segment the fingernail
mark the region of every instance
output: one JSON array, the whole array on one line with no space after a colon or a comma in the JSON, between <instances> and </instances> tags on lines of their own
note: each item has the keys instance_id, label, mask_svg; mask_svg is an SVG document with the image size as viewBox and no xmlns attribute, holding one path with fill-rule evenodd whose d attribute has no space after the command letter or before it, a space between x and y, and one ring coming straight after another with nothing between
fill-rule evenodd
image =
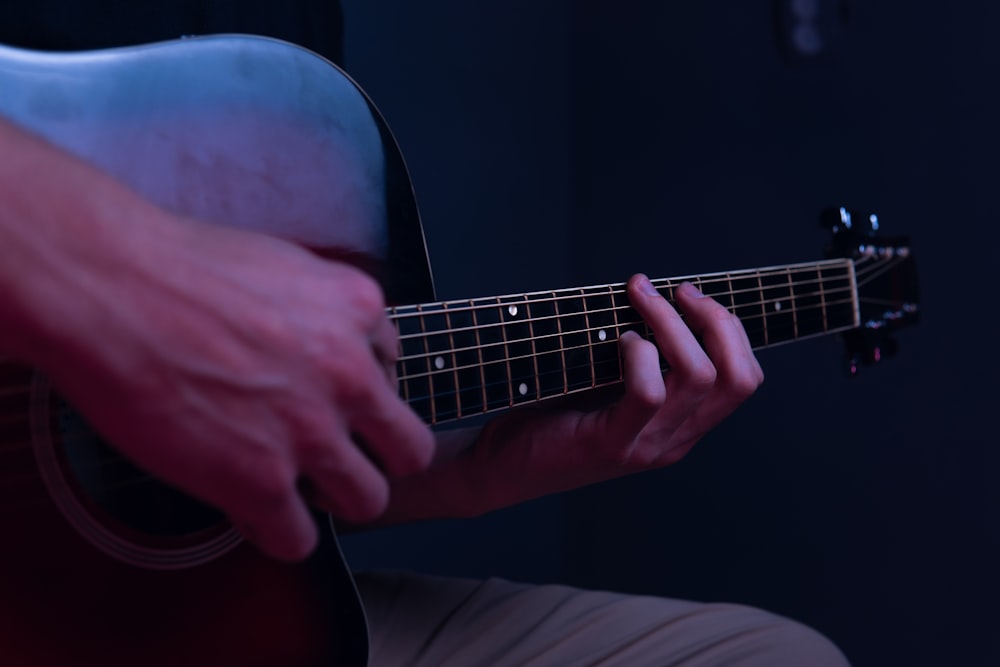
<instances>
[{"instance_id":1,"label":"fingernail","mask_svg":"<svg viewBox=\"0 0 1000 667\"><path fill-rule=\"evenodd\" d=\"M651 296L660 296L660 294L653 285L647 276L641 274L638 284L639 290L644 294Z\"/></svg>"},{"instance_id":2,"label":"fingernail","mask_svg":"<svg viewBox=\"0 0 1000 667\"><path fill-rule=\"evenodd\" d=\"M683 282L678 289L684 291L686 296L693 298L704 298L705 296L701 291L690 282Z\"/></svg>"}]
</instances>

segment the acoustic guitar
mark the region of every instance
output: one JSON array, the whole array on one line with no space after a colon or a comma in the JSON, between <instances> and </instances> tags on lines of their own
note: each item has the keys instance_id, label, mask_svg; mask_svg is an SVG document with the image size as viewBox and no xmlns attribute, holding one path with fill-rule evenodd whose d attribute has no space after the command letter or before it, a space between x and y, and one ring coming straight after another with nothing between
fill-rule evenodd
<instances>
[{"instance_id":1,"label":"acoustic guitar","mask_svg":"<svg viewBox=\"0 0 1000 667\"><path fill-rule=\"evenodd\" d=\"M276 40L245 36L217 36L85 53L53 54L0 47L0 114L99 167L166 209L211 223L243 227L291 239L329 258L361 265L382 281L400 337L400 396L433 425L619 383L622 375L617 338L628 328L649 336L619 283L436 303L416 205L399 147L372 103L344 72L307 50ZM119 456L52 387L46 377L33 369L0 359L0 664L16 666L352 665L366 662L367 637L363 614L331 525L317 554L301 565L276 564L245 544L219 513L160 483ZM919 318L915 264L907 238L880 238L877 219L837 208L824 217L833 237L823 260L653 281L668 300L681 280L690 280L740 317L756 349L837 333L848 342L852 370L892 352L894 330Z\"/></svg>"}]
</instances>

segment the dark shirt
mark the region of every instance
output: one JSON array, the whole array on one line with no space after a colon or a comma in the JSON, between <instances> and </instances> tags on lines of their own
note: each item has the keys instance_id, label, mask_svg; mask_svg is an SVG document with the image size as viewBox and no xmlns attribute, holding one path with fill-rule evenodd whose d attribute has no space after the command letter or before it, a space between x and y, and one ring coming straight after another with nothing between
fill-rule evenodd
<instances>
[{"instance_id":1,"label":"dark shirt","mask_svg":"<svg viewBox=\"0 0 1000 667\"><path fill-rule=\"evenodd\" d=\"M82 50L175 39L183 36L222 33L244 33L270 36L293 42L317 52L340 64L342 60L342 13L338 0L162 0L155 2L136 0L0 0L0 44L43 50Z\"/></svg>"}]
</instances>

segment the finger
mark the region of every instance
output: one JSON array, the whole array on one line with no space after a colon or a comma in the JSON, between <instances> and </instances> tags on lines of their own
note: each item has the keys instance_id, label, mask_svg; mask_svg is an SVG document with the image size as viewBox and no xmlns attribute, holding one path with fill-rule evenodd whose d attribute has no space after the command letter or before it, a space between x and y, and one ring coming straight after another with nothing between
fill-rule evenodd
<instances>
[{"instance_id":1,"label":"finger","mask_svg":"<svg viewBox=\"0 0 1000 667\"><path fill-rule=\"evenodd\" d=\"M318 532L314 521L304 501L299 494L292 490L278 503L259 503L249 512L245 512L245 519L231 514L231 520L238 531L249 541L270 557L284 561L292 562L304 559L315 549L318 539Z\"/></svg>"},{"instance_id":2,"label":"finger","mask_svg":"<svg viewBox=\"0 0 1000 667\"><path fill-rule=\"evenodd\" d=\"M397 385L397 369L396 365L400 353L397 327L386 317L382 317L378 322L372 334L372 340L373 348L376 358L383 367L386 375L393 386Z\"/></svg>"},{"instance_id":3,"label":"finger","mask_svg":"<svg viewBox=\"0 0 1000 667\"><path fill-rule=\"evenodd\" d=\"M349 430L362 438L368 451L391 477L400 477L422 471L430 464L434 451L434 438L426 424L400 398L394 385L377 380L361 384L349 407ZM377 377L373 369L362 373L361 377Z\"/></svg>"},{"instance_id":4,"label":"finger","mask_svg":"<svg viewBox=\"0 0 1000 667\"><path fill-rule=\"evenodd\" d=\"M690 446L705 433L724 420L757 389L763 380L763 373L753 353L751 346L740 321L713 300L701 297L699 292L691 285L677 289L678 302L692 327L704 340L706 349L718 372L718 378L711 392L682 426L677 435L677 440Z\"/></svg>"},{"instance_id":5,"label":"finger","mask_svg":"<svg viewBox=\"0 0 1000 667\"><path fill-rule=\"evenodd\" d=\"M718 378L714 388L715 393L722 393L736 401L733 407L753 393L763 381L763 373L741 322L737 317L716 301L706 297L691 284L685 282L676 291L678 304L686 316L688 325L702 339L705 348L717 371Z\"/></svg>"},{"instance_id":6,"label":"finger","mask_svg":"<svg viewBox=\"0 0 1000 667\"><path fill-rule=\"evenodd\" d=\"M303 466L303 472L315 493L314 499L321 507L340 519L359 524L372 521L384 512L389 503L389 484L385 477L345 433L334 440L314 447L311 451L322 452Z\"/></svg>"},{"instance_id":7,"label":"finger","mask_svg":"<svg viewBox=\"0 0 1000 667\"><path fill-rule=\"evenodd\" d=\"M711 360L675 309L660 295L645 276L638 274L629 281L628 290L630 301L653 332L658 346L670 369L667 375L668 402L666 407L679 423L683 417L691 413L710 391L716 379L716 371Z\"/></svg>"},{"instance_id":8,"label":"finger","mask_svg":"<svg viewBox=\"0 0 1000 667\"><path fill-rule=\"evenodd\" d=\"M623 361L623 373L625 385L625 392L622 398L599 414L604 419L603 430L603 438L608 442L632 442L662 406L666 397L666 391L663 378L659 368L659 354L655 345L645 340L634 331L626 331L620 338Z\"/></svg>"}]
</instances>

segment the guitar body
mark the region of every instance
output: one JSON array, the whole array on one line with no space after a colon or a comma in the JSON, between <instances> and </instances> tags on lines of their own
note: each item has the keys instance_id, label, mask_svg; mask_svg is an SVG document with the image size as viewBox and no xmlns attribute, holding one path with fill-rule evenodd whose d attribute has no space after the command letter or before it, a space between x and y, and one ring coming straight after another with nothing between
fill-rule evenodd
<instances>
[{"instance_id":1,"label":"guitar body","mask_svg":"<svg viewBox=\"0 0 1000 667\"><path fill-rule=\"evenodd\" d=\"M331 530L316 557L296 567L275 563L247 547L222 518L134 469L107 447L36 371L0 359L0 653L4 665L169 665L192 664L275 665L357 664L366 650L364 620ZM44 54L0 47L0 114L107 172L164 208L202 221L251 229L293 240L325 256L359 264L380 278L391 302L414 302L431 298L433 291L416 207L402 159L388 129L366 97L340 70L308 51L270 39L228 35L81 54Z\"/></svg>"}]
</instances>

